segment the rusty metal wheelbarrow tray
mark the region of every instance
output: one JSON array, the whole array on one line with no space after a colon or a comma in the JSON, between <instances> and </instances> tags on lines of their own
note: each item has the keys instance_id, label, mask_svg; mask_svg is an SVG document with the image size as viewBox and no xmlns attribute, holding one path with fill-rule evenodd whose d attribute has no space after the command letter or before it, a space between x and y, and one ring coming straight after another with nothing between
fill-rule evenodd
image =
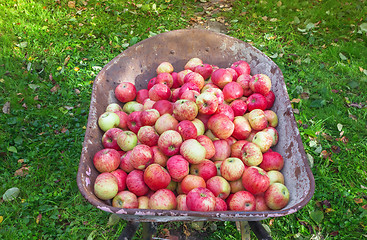
<instances>
[{"instance_id":1,"label":"rusty metal wheelbarrow tray","mask_svg":"<svg viewBox=\"0 0 367 240\"><path fill-rule=\"evenodd\" d=\"M308 163L300 135L293 113L282 72L274 62L259 50L241 40L225 35L207 30L187 29L162 33L142 41L130 47L109 62L99 73L94 81L87 127L83 144L77 177L77 184L81 193L87 201L103 211L117 214L122 218L129 221L150 222L185 221L257 221L272 217L279 217L294 213L306 205L313 195L315 187L314 178ZM171 210L130 209L123 209L112 207L108 201L103 201L94 196L93 185L98 173L93 164L93 155L102 148L101 139L103 133L97 125L97 119L103 113L109 103L118 102L114 96L114 89L122 81L133 82L138 90L146 88L149 80L156 75L155 70L159 63L166 61L171 62L177 71L182 70L186 62L193 57L201 58L204 62L216 65L220 67L228 67L237 60L245 60L251 65L251 74L263 73L268 75L272 81L272 90L277 98L272 109L277 113L279 121L277 129L279 133L279 142L273 149L281 154L286 162L282 171L285 177L285 184L288 188L290 193L290 201L284 209L273 211L249 212L234 211L216 212L202 212Z\"/></svg>"}]
</instances>

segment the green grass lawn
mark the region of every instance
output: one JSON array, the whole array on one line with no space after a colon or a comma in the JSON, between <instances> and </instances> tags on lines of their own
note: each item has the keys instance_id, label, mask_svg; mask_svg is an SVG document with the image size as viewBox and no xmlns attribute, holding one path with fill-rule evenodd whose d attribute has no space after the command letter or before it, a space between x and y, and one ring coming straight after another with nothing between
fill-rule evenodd
<instances>
[{"instance_id":1,"label":"green grass lawn","mask_svg":"<svg viewBox=\"0 0 367 240\"><path fill-rule=\"evenodd\" d=\"M221 21L227 29L227 34L250 43L270 57L282 70L306 152L309 158L316 184L315 194L310 202L301 210L288 216L264 220L274 239L360 239L367 238L367 13L367 4L366 0L346 1L211 1L180 1L176 0L154 1L132 1L102 0L76 1L75 6L70 2L61 0L43 1L14 0L10 1L0 0L0 104L2 111L0 117L0 195L13 186L20 189L20 196L12 201L0 201L0 239L117 239L125 225L125 221L113 221L110 215L92 206L80 194L76 184L76 177L88 114L93 81L101 68L126 48L144 39L166 31L190 27L203 21ZM167 230L186 229L194 235L204 235L209 239L239 239L240 235L233 222L206 223L201 227L175 222L160 225L158 235L163 237Z\"/></svg>"}]
</instances>

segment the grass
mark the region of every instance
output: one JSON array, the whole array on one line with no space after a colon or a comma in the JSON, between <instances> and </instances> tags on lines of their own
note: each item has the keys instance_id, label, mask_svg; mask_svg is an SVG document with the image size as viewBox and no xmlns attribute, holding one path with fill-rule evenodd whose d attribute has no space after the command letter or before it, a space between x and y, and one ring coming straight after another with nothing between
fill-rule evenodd
<instances>
[{"instance_id":1,"label":"grass","mask_svg":"<svg viewBox=\"0 0 367 240\"><path fill-rule=\"evenodd\" d=\"M114 222L108 214L93 207L80 195L75 181L87 120L92 83L99 69L129 46L156 34L171 30L190 27L201 16L201 20L224 19L229 35L250 43L272 58L283 72L305 148L310 160L316 183L314 198L302 209L292 215L263 221L269 228L274 239L361 239L367 236L367 104L365 96L367 90L366 1L256 1L249 3L240 1L212 4L208 10L205 4L193 1L104 1L100 0L76 1L75 7L68 5L68 1L0 1L0 102L3 112L0 116L0 195L12 187L18 187L21 193L15 201L0 201L0 238L8 239L116 239L126 225L124 221ZM201 227L176 222L159 225L159 234L163 236L166 230L187 229L194 235L206 234L208 239L240 239L239 235L233 222L206 223Z\"/></svg>"}]
</instances>

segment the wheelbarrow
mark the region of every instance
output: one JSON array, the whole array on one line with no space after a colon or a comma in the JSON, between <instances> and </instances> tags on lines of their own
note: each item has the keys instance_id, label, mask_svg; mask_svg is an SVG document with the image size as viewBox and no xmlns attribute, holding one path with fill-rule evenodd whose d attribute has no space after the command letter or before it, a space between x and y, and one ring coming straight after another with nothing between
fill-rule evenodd
<instances>
[{"instance_id":1,"label":"wheelbarrow","mask_svg":"<svg viewBox=\"0 0 367 240\"><path fill-rule=\"evenodd\" d=\"M294 213L305 206L313 195L315 187L314 178L308 163L298 128L293 113L283 75L278 66L262 52L249 44L233 37L203 29L185 29L166 32L144 40L130 47L113 59L99 72L94 81L89 112L87 127L83 144L77 178L77 184L82 195L91 204L103 211L116 214L129 222L129 227L126 232L136 231L137 223L151 223L175 221L226 221L249 222L255 234L259 234L260 238L265 238L261 234L265 233L258 221L273 217L279 217ZM98 199L93 192L94 181L99 173L93 165L93 157L95 153L103 148L101 141L103 133L98 126L97 121L99 116L103 114L108 104L118 102L114 95L114 89L119 83L126 81L134 83L138 91L147 87L148 81L156 75L155 69L161 62L168 61L178 70L183 70L186 62L192 57L197 57L208 63L223 67L229 67L231 63L240 60L246 60L250 65L252 75L260 73L268 75L272 82L272 90L277 98L271 110L277 112L279 123L276 130L280 133L278 144L272 149L282 155L285 163L282 172L285 178L285 183L290 193L290 200L287 206L281 210L245 212L247 211L201 212L173 210L133 209L124 209L112 207L110 202ZM152 225L143 224L148 231Z\"/></svg>"}]
</instances>

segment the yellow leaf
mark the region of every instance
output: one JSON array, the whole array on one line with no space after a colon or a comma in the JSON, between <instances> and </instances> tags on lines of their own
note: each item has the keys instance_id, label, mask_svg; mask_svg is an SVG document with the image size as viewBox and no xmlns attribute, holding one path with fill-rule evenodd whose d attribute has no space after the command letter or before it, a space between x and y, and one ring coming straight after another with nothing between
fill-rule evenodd
<instances>
[{"instance_id":1,"label":"yellow leaf","mask_svg":"<svg viewBox=\"0 0 367 240\"><path fill-rule=\"evenodd\" d=\"M1 224L3 220L3 216L0 216L0 224Z\"/></svg>"},{"instance_id":2,"label":"yellow leaf","mask_svg":"<svg viewBox=\"0 0 367 240\"><path fill-rule=\"evenodd\" d=\"M42 214L39 214L36 219L36 224L40 224L39 223L42 217Z\"/></svg>"},{"instance_id":3,"label":"yellow leaf","mask_svg":"<svg viewBox=\"0 0 367 240\"><path fill-rule=\"evenodd\" d=\"M80 70L80 68L79 67L75 67L74 70L75 72L76 70L76 72Z\"/></svg>"},{"instance_id":4,"label":"yellow leaf","mask_svg":"<svg viewBox=\"0 0 367 240\"><path fill-rule=\"evenodd\" d=\"M330 208L326 208L325 211L325 213L327 213L335 211L334 209Z\"/></svg>"},{"instance_id":5,"label":"yellow leaf","mask_svg":"<svg viewBox=\"0 0 367 240\"><path fill-rule=\"evenodd\" d=\"M57 71L60 71L62 68L60 65L57 69Z\"/></svg>"}]
</instances>

